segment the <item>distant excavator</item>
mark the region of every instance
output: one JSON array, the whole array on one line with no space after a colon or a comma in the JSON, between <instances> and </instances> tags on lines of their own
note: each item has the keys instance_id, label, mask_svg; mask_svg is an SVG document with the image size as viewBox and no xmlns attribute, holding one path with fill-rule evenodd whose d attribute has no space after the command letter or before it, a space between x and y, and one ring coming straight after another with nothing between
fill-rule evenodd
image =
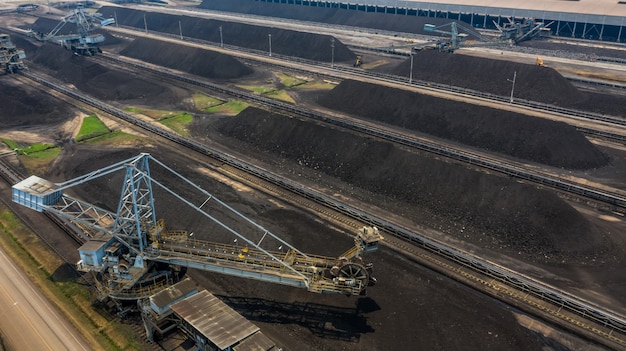
<instances>
[{"instance_id":1,"label":"distant excavator","mask_svg":"<svg viewBox=\"0 0 626 351\"><path fill-rule=\"evenodd\" d=\"M551 30L549 27L554 21L547 24L544 22L537 21L533 18L527 18L520 22L514 22L511 18L507 18L509 22L500 25L494 21L493 23L500 32L501 40L509 40L518 43L527 40L545 38L551 35Z\"/></svg>"},{"instance_id":2,"label":"distant excavator","mask_svg":"<svg viewBox=\"0 0 626 351\"><path fill-rule=\"evenodd\" d=\"M442 34L444 36L432 45L432 43L422 46L417 46L412 49L418 51L428 49L432 49L444 52L452 53L457 49L469 47L482 47L502 45L505 43L501 41L485 40L480 33L470 28L464 26L457 22L453 22L438 26L432 24L424 24L424 31Z\"/></svg>"},{"instance_id":3,"label":"distant excavator","mask_svg":"<svg viewBox=\"0 0 626 351\"><path fill-rule=\"evenodd\" d=\"M363 63L362 58L362 56L361 55L357 55L354 63L353 64L354 67L361 67Z\"/></svg>"},{"instance_id":4,"label":"distant excavator","mask_svg":"<svg viewBox=\"0 0 626 351\"><path fill-rule=\"evenodd\" d=\"M541 57L537 56L536 59L536 65L541 67L545 67L545 65L543 59Z\"/></svg>"},{"instance_id":5,"label":"distant excavator","mask_svg":"<svg viewBox=\"0 0 626 351\"><path fill-rule=\"evenodd\" d=\"M0 34L0 64L4 70L6 74L14 73L25 68L23 60L26 56L23 50L17 49L13 43L12 43L8 34Z\"/></svg>"},{"instance_id":6,"label":"distant excavator","mask_svg":"<svg viewBox=\"0 0 626 351\"><path fill-rule=\"evenodd\" d=\"M32 30L28 31L27 35L43 42L59 42L62 46L78 55L84 55L91 56L103 52L98 45L106 40L102 34L90 34L90 32L102 27L115 23L114 18L105 18L99 13L87 13L83 7L77 7L68 14L64 16L59 24L47 33L36 32ZM78 33L58 34L64 28L67 23L76 24Z\"/></svg>"},{"instance_id":7,"label":"distant excavator","mask_svg":"<svg viewBox=\"0 0 626 351\"><path fill-rule=\"evenodd\" d=\"M500 37L496 40L484 40L481 34L473 29L462 25L457 22L453 22L437 26L433 24L424 24L424 31L442 34L444 37L435 44L430 44L420 47L416 47L415 50L430 49L436 49L440 51L446 51L451 53L458 49L468 47L480 47L506 45L512 45L526 40L549 37L551 31L549 27L553 22L547 24L543 22L539 22L532 19L526 19L522 22L518 23L509 18L507 23L500 25L494 21L494 24L500 32Z\"/></svg>"}]
</instances>

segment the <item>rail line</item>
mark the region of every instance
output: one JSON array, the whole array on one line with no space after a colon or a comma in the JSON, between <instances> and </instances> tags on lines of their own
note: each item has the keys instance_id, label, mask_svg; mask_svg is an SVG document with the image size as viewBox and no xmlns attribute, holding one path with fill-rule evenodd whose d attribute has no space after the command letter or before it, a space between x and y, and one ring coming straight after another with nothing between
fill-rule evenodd
<instances>
[{"instance_id":1,"label":"rail line","mask_svg":"<svg viewBox=\"0 0 626 351\"><path fill-rule=\"evenodd\" d=\"M117 117L123 120L199 153L209 156L234 168L253 175L273 184L328 207L361 222L376 226L394 236L412 243L434 254L457 263L467 268L488 276L501 283L526 293L555 307L550 309L542 306L544 312L556 317L575 330L585 330L606 343L626 347L626 319L621 315L578 297L561 291L553 287L466 252L459 250L368 213L286 179L194 141L169 132L163 129L138 119L121 110L66 87L60 86L28 72L20 73L35 81L65 94L73 98ZM563 315L564 309L587 322Z\"/></svg>"},{"instance_id":2,"label":"rail line","mask_svg":"<svg viewBox=\"0 0 626 351\"><path fill-rule=\"evenodd\" d=\"M525 180L612 206L622 212L626 211L626 198L618 192L613 192L571 182L552 176L530 171L511 163L505 163L501 160L489 158L485 156L432 142L411 137L367 124L354 122L313 111L300 108L296 106L236 89L223 86L192 77L169 71L164 68L157 69L140 63L128 61L112 55L104 54L102 58L173 79L188 83L240 99L251 101L288 113L349 129L385 140L404 145L419 150L442 156L461 162L477 166L509 176Z\"/></svg>"}]
</instances>

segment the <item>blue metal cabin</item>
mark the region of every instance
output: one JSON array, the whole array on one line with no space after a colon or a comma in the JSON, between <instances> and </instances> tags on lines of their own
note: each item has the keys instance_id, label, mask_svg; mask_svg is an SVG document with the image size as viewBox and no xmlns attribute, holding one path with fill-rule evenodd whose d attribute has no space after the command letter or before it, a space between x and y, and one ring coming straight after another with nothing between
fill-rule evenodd
<instances>
[{"instance_id":1,"label":"blue metal cabin","mask_svg":"<svg viewBox=\"0 0 626 351\"><path fill-rule=\"evenodd\" d=\"M63 195L62 191L56 189L60 188L56 184L33 175L17 184L12 187L12 200L17 203L40 212L43 212L44 207L53 205L59 202Z\"/></svg>"},{"instance_id":2,"label":"blue metal cabin","mask_svg":"<svg viewBox=\"0 0 626 351\"><path fill-rule=\"evenodd\" d=\"M79 271L87 272L95 268L99 270L103 268L103 259L105 255L105 251L110 247L114 240L114 237L108 234L100 233L89 240L78 249L80 257L80 261L76 264ZM106 253L110 255L110 252ZM119 247L119 242L117 246Z\"/></svg>"}]
</instances>

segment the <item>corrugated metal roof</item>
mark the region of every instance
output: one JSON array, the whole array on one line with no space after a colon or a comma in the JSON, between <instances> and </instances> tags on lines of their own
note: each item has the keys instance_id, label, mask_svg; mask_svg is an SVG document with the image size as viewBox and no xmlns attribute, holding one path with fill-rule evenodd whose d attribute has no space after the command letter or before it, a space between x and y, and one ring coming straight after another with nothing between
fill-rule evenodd
<instances>
[{"instance_id":1,"label":"corrugated metal roof","mask_svg":"<svg viewBox=\"0 0 626 351\"><path fill-rule=\"evenodd\" d=\"M621 26L626 24L624 20L626 16L626 3L621 3L617 0L582 0L574 1L552 0L528 0L524 1L512 0L433 0L429 1L407 0L360 0L354 1L336 0L332 2L390 7L415 9L483 14L487 13L491 16L516 17L532 17L540 19L579 22Z\"/></svg>"},{"instance_id":2,"label":"corrugated metal roof","mask_svg":"<svg viewBox=\"0 0 626 351\"><path fill-rule=\"evenodd\" d=\"M175 301L197 289L195 285L191 279L187 278L151 296L150 298L150 302L160 309Z\"/></svg>"},{"instance_id":3,"label":"corrugated metal roof","mask_svg":"<svg viewBox=\"0 0 626 351\"><path fill-rule=\"evenodd\" d=\"M567 13L614 16L622 16L626 15L626 5L619 4L617 0L582 0L574 1L552 0L527 0L523 1L515 0L432 0L428 1L410 0L360 0L356 1L337 1L340 2L366 4L394 7L425 8L424 9L434 6L449 5L451 8L455 6L472 6L476 8L500 8L524 10L549 11Z\"/></svg>"},{"instance_id":4,"label":"corrugated metal roof","mask_svg":"<svg viewBox=\"0 0 626 351\"><path fill-rule=\"evenodd\" d=\"M270 339L260 332L258 332L249 337L240 344L232 348L235 351L269 351L275 349L275 344Z\"/></svg>"},{"instance_id":5,"label":"corrugated metal roof","mask_svg":"<svg viewBox=\"0 0 626 351\"><path fill-rule=\"evenodd\" d=\"M20 190L30 194L37 195L43 194L50 191L60 188L55 184L49 181L33 175L14 185L13 187Z\"/></svg>"},{"instance_id":6,"label":"corrugated metal roof","mask_svg":"<svg viewBox=\"0 0 626 351\"><path fill-rule=\"evenodd\" d=\"M171 309L200 333L222 350L237 343L256 332L260 329L254 325L206 290L203 290L198 293L172 305Z\"/></svg>"},{"instance_id":7,"label":"corrugated metal roof","mask_svg":"<svg viewBox=\"0 0 626 351\"><path fill-rule=\"evenodd\" d=\"M95 252L99 250L99 249L107 244L111 241L113 237L109 234L102 233L97 231L97 234L88 241L84 243L80 248L79 246L79 252L86 252L84 251Z\"/></svg>"}]
</instances>

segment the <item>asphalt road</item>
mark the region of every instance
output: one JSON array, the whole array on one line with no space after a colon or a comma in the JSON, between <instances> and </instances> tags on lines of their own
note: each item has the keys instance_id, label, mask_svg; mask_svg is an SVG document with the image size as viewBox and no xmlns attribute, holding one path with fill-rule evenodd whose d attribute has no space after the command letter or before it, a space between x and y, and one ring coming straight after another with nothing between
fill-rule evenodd
<instances>
[{"instance_id":1,"label":"asphalt road","mask_svg":"<svg viewBox=\"0 0 626 351\"><path fill-rule=\"evenodd\" d=\"M66 350L91 350L88 345L68 321L45 298L34 284L28 278L11 260L4 251L0 249L0 328L4 340L10 350L49 350L53 351Z\"/></svg>"}]
</instances>

